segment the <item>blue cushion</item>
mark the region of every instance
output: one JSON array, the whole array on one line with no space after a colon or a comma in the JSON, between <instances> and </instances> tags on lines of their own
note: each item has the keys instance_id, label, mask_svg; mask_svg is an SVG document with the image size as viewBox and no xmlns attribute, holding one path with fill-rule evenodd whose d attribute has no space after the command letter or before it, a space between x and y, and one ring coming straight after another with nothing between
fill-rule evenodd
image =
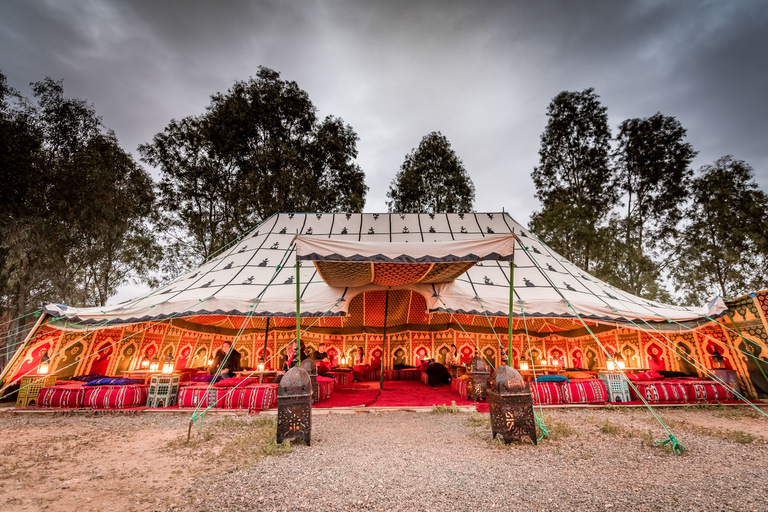
<instances>
[{"instance_id":1,"label":"blue cushion","mask_svg":"<svg viewBox=\"0 0 768 512\"><path fill-rule=\"evenodd\" d=\"M102 378L97 378L87 381L85 385L88 386L95 386L108 385L115 379L112 377L100 377Z\"/></svg>"},{"instance_id":2,"label":"blue cushion","mask_svg":"<svg viewBox=\"0 0 768 512\"><path fill-rule=\"evenodd\" d=\"M569 379L567 377L560 375L541 375L534 380L537 382L555 382L553 383L569 382Z\"/></svg>"},{"instance_id":3,"label":"blue cushion","mask_svg":"<svg viewBox=\"0 0 768 512\"><path fill-rule=\"evenodd\" d=\"M124 378L113 378L111 384L109 385L129 385L142 384L143 382L144 381L138 379Z\"/></svg>"},{"instance_id":4,"label":"blue cushion","mask_svg":"<svg viewBox=\"0 0 768 512\"><path fill-rule=\"evenodd\" d=\"M89 382L94 380L103 378L107 378L107 376L95 374L91 374L93 375L84 375L70 378L69 380L79 381L84 382Z\"/></svg>"}]
</instances>

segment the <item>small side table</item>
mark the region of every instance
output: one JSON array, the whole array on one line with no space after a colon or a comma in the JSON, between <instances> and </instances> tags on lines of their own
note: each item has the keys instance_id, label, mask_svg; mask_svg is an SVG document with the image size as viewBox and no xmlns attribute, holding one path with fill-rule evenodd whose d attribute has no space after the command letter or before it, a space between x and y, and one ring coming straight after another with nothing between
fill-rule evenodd
<instances>
[{"instance_id":1,"label":"small side table","mask_svg":"<svg viewBox=\"0 0 768 512\"><path fill-rule=\"evenodd\" d=\"M45 375L27 374L21 378L21 380L16 403L16 407L28 407L31 401L37 403L37 398L39 393L42 388L52 386L56 381L56 375Z\"/></svg>"},{"instance_id":2,"label":"small side table","mask_svg":"<svg viewBox=\"0 0 768 512\"><path fill-rule=\"evenodd\" d=\"M165 375L151 375L147 403L147 407L153 408L162 407L169 407L177 404L179 384L180 376L175 374Z\"/></svg>"},{"instance_id":3,"label":"small side table","mask_svg":"<svg viewBox=\"0 0 768 512\"><path fill-rule=\"evenodd\" d=\"M605 383L609 402L629 402L630 398L629 387L626 376L621 371L611 372L607 371L603 372L602 371L597 374L599 379Z\"/></svg>"}]
</instances>

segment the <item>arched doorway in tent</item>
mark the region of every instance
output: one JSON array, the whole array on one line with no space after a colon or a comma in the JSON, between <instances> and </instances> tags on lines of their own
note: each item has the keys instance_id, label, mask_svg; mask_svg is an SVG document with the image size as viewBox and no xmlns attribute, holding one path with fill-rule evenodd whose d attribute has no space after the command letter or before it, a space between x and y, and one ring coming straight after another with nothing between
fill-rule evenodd
<instances>
[{"instance_id":1,"label":"arched doorway in tent","mask_svg":"<svg viewBox=\"0 0 768 512\"><path fill-rule=\"evenodd\" d=\"M572 365L575 368L583 368L582 354L581 350L577 348L578 349L574 349L571 353Z\"/></svg>"},{"instance_id":2,"label":"arched doorway in tent","mask_svg":"<svg viewBox=\"0 0 768 512\"><path fill-rule=\"evenodd\" d=\"M373 349L370 354L371 358L371 367L375 369L381 369L382 351L379 347Z\"/></svg>"},{"instance_id":3,"label":"arched doorway in tent","mask_svg":"<svg viewBox=\"0 0 768 512\"><path fill-rule=\"evenodd\" d=\"M663 356L663 350L655 343L650 343L646 349L647 359L648 366L650 370L655 371L659 371L666 370L666 364L665 359Z\"/></svg>"},{"instance_id":4,"label":"arched doorway in tent","mask_svg":"<svg viewBox=\"0 0 768 512\"><path fill-rule=\"evenodd\" d=\"M681 341L677 343L677 351L676 358L682 372L690 376L697 376L698 374L695 367L690 361L692 358L692 349L684 342Z\"/></svg>"},{"instance_id":5,"label":"arched doorway in tent","mask_svg":"<svg viewBox=\"0 0 768 512\"><path fill-rule=\"evenodd\" d=\"M436 360L441 364L446 365L446 357L450 350L448 346L442 345L437 351L437 356Z\"/></svg>"},{"instance_id":6,"label":"arched doorway in tent","mask_svg":"<svg viewBox=\"0 0 768 512\"><path fill-rule=\"evenodd\" d=\"M499 365L499 361L497 359L497 351L492 347L487 347L483 350L483 354L488 362L495 368Z\"/></svg>"},{"instance_id":7,"label":"arched doorway in tent","mask_svg":"<svg viewBox=\"0 0 768 512\"><path fill-rule=\"evenodd\" d=\"M590 371L596 371L599 365L599 361L598 358L597 353L594 349L590 348L586 350L586 368Z\"/></svg>"},{"instance_id":8,"label":"arched doorway in tent","mask_svg":"<svg viewBox=\"0 0 768 512\"><path fill-rule=\"evenodd\" d=\"M95 356L90 368L90 374L101 375L107 375L109 372L109 368L113 353L114 353L114 343L109 337L105 342L98 347L94 352Z\"/></svg>"},{"instance_id":9,"label":"arched doorway in tent","mask_svg":"<svg viewBox=\"0 0 768 512\"><path fill-rule=\"evenodd\" d=\"M208 349L205 347L201 347L196 350L194 356L190 363L190 367L195 368L200 368L207 367L208 358L207 355Z\"/></svg>"},{"instance_id":10,"label":"arched doorway in tent","mask_svg":"<svg viewBox=\"0 0 768 512\"><path fill-rule=\"evenodd\" d=\"M627 344L621 349L621 353L624 359L627 368L641 368L641 363L637 351L633 346Z\"/></svg>"},{"instance_id":11,"label":"arched doorway in tent","mask_svg":"<svg viewBox=\"0 0 768 512\"><path fill-rule=\"evenodd\" d=\"M726 356L727 352L724 347L720 346L716 344L711 340L707 340L707 344L705 350L710 358L715 354L715 350L722 356L727 370L733 370L733 366L729 357Z\"/></svg>"},{"instance_id":12,"label":"arched doorway in tent","mask_svg":"<svg viewBox=\"0 0 768 512\"><path fill-rule=\"evenodd\" d=\"M175 366L176 369L182 369L187 368L187 364L192 350L193 349L189 346L183 348L177 358Z\"/></svg>"}]
</instances>

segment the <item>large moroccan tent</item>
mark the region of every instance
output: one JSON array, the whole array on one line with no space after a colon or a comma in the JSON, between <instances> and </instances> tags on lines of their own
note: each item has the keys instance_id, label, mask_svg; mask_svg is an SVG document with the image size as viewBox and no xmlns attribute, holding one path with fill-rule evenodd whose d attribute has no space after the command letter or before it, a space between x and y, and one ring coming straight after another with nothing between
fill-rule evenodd
<instances>
[{"instance_id":1,"label":"large moroccan tent","mask_svg":"<svg viewBox=\"0 0 768 512\"><path fill-rule=\"evenodd\" d=\"M275 368L285 358L285 348L296 336L296 260L302 262L298 276L303 343L315 349L321 341L335 357L364 354L365 363L390 367L395 363L414 364L427 357L443 358L452 343L467 360L477 350L495 366L512 333L513 364L522 356L571 367L604 368L608 354L620 353L630 367L673 370L701 376L712 367L710 359L716 348L725 358L727 366L737 372L742 392L751 398L768 391L763 361L768 353L768 292L755 293L727 304L719 298L699 307L671 306L633 296L594 278L551 250L506 213L426 214L364 214L282 213L273 215L201 265L146 295L108 307L76 308L58 304L45 304L43 319L3 372L5 385L36 369L44 351L51 356L51 372L62 378L89 373L117 375L138 367L141 358L173 355L176 367L202 367L224 341L234 342L245 366L254 366L262 355ZM513 324L509 330L510 278L513 282Z\"/></svg>"}]
</instances>

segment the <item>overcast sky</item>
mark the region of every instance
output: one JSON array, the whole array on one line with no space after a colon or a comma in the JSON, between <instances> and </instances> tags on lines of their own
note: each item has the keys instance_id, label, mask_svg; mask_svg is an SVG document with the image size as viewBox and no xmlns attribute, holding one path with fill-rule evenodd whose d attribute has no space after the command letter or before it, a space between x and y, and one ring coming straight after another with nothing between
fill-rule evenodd
<instances>
[{"instance_id":1,"label":"overcast sky","mask_svg":"<svg viewBox=\"0 0 768 512\"><path fill-rule=\"evenodd\" d=\"M429 132L442 131L463 161L477 188L477 211L508 211L524 225L538 206L530 174L538 160L539 138L546 124L546 106L560 91L594 87L607 109L612 130L624 119L660 113L677 118L688 131L688 139L698 152L695 169L729 153L753 165L762 189L768 190L768 2L642 1L501 2L397 1L314 2L64 1L5 0L0 3L0 68L13 86L30 96L28 83L47 76L64 79L65 95L89 100L126 148L138 158L136 148L165 127L171 119L200 114L209 103L209 96L255 74L259 65L270 67L308 92L320 115L341 116L359 134L359 161L370 189L364 211L386 211L386 190L407 153Z\"/></svg>"}]
</instances>

